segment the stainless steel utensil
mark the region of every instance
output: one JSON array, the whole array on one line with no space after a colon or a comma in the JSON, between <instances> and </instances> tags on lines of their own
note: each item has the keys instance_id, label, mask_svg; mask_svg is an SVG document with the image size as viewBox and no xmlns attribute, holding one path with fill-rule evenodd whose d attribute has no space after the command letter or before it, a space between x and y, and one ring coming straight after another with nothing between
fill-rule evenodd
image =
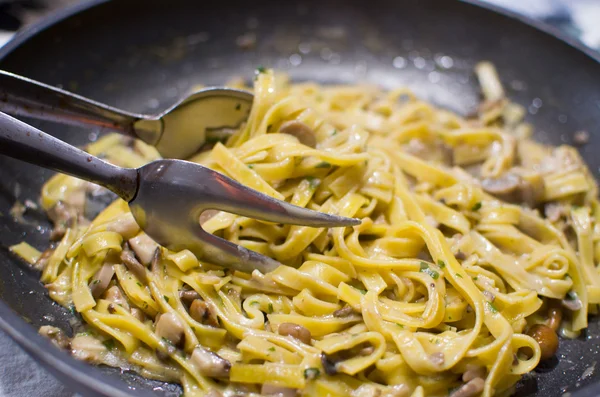
<instances>
[{"instance_id":1,"label":"stainless steel utensil","mask_svg":"<svg viewBox=\"0 0 600 397\"><path fill-rule=\"evenodd\" d=\"M220 87L210 87L197 91L178 101L172 106L156 115L136 114L121 110L55 87L11 73L0 70L0 111L15 115L26 116L66 124L87 127L95 127L101 131L116 132L136 138L156 147L163 158L187 158L197 151L205 143L207 131L223 128L235 128L247 119L253 100L253 95L246 91Z\"/></svg>"},{"instance_id":2,"label":"stainless steel utensil","mask_svg":"<svg viewBox=\"0 0 600 397\"><path fill-rule=\"evenodd\" d=\"M156 242L174 251L189 249L199 258L222 266L247 272L257 269L264 273L275 269L280 263L270 258L205 232L199 224L200 213L208 209L215 209L272 222L321 227L339 227L359 224L360 220L322 213L295 206L253 190L219 173L197 164L181 160L158 160L136 169L116 167L10 116L0 113L0 153L12 157L74 176L106 187L127 201L138 224Z\"/></svg>"}]
</instances>

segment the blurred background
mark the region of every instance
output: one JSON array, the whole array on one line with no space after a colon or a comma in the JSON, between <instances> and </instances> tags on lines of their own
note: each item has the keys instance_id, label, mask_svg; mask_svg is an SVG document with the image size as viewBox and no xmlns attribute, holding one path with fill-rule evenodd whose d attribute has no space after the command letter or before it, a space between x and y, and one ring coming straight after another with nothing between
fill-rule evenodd
<instances>
[{"instance_id":1,"label":"blurred background","mask_svg":"<svg viewBox=\"0 0 600 397\"><path fill-rule=\"evenodd\" d=\"M481 0L545 22L580 40L592 48L600 51L600 0ZM0 397L42 396L47 397L71 397L75 395L65 388L40 367L6 336L0 333ZM24 28L58 9L78 3L86 0L0 0L0 47L9 41L17 30Z\"/></svg>"},{"instance_id":2,"label":"blurred background","mask_svg":"<svg viewBox=\"0 0 600 397\"><path fill-rule=\"evenodd\" d=\"M600 0L480 0L506 8L527 16L544 21L583 41L588 46L600 50ZM30 24L47 14L55 10L86 0L0 0L0 46L7 42L18 29Z\"/></svg>"}]
</instances>

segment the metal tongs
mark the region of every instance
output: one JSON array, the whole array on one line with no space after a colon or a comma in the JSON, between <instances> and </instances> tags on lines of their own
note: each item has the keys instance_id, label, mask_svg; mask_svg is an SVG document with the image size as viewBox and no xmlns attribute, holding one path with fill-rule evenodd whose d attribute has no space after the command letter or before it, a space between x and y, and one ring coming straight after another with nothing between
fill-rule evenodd
<instances>
[{"instance_id":1,"label":"metal tongs","mask_svg":"<svg viewBox=\"0 0 600 397\"><path fill-rule=\"evenodd\" d=\"M181 160L158 160L136 169L117 167L76 148L8 115L0 113L0 153L104 186L127 201L137 223L156 242L173 251L189 249L200 259L229 268L249 272L255 269L265 273L273 270L281 264L270 258L205 232L200 226L199 219L203 210L214 209L272 222L317 227L340 227L360 224L360 220L322 213L292 205L246 187L228 177L197 164ZM142 140L155 146L164 157L186 157L198 150L205 140L205 134L215 128L238 125L247 118L253 97L249 92L219 87L203 89L179 101L168 109L156 115L132 114L91 100L14 74L0 71L0 110L13 114L22 115L68 124L119 132Z\"/></svg>"}]
</instances>

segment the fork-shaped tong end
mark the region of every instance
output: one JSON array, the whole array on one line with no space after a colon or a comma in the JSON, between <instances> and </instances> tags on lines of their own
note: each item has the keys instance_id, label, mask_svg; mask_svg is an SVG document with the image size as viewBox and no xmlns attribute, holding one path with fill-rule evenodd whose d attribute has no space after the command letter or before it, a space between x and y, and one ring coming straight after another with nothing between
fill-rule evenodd
<instances>
[{"instance_id":1,"label":"fork-shaped tong end","mask_svg":"<svg viewBox=\"0 0 600 397\"><path fill-rule=\"evenodd\" d=\"M272 259L205 232L199 224L199 219L202 212L209 209L219 210L269 222L317 227L339 227L357 225L362 222L358 219L348 218L336 215L323 213L296 206L251 189L224 175L197 164L180 160L165 160L156 161L139 168L139 185L136 197L130 201L130 206L135 217L147 234L160 244L173 250L189 249L201 259L230 268L248 272L257 269L264 273L273 270L281 264Z\"/></svg>"}]
</instances>

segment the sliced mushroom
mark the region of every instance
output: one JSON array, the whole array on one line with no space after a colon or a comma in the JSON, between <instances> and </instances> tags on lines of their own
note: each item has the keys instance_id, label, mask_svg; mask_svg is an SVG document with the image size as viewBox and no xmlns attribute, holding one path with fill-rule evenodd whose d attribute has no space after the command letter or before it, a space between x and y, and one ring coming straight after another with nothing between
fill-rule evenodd
<instances>
[{"instance_id":1,"label":"sliced mushroom","mask_svg":"<svg viewBox=\"0 0 600 397\"><path fill-rule=\"evenodd\" d=\"M139 231L141 229L130 212L128 212L120 216L115 219L106 226L107 230L115 232L123 236L123 238L127 240L134 237Z\"/></svg>"},{"instance_id":2,"label":"sliced mushroom","mask_svg":"<svg viewBox=\"0 0 600 397\"><path fill-rule=\"evenodd\" d=\"M476 378L484 378L486 374L486 369L484 366L468 364L466 367L466 371L463 373L462 377L462 381L466 383Z\"/></svg>"},{"instance_id":3,"label":"sliced mushroom","mask_svg":"<svg viewBox=\"0 0 600 397\"><path fill-rule=\"evenodd\" d=\"M494 195L503 197L515 192L518 189L521 182L521 178L519 176L512 173L504 173L501 177L497 178L486 178L481 181L481 185L484 190L489 193Z\"/></svg>"},{"instance_id":4,"label":"sliced mushroom","mask_svg":"<svg viewBox=\"0 0 600 397\"><path fill-rule=\"evenodd\" d=\"M200 299L201 297L199 293L193 290L183 290L179 292L180 299L186 304L190 304L196 299Z\"/></svg>"},{"instance_id":5,"label":"sliced mushroom","mask_svg":"<svg viewBox=\"0 0 600 397\"><path fill-rule=\"evenodd\" d=\"M309 126L302 122L297 120L291 120L283 123L280 128L278 132L290 135L295 136L301 144L314 148L316 147L316 139L315 132Z\"/></svg>"},{"instance_id":6,"label":"sliced mushroom","mask_svg":"<svg viewBox=\"0 0 600 397\"><path fill-rule=\"evenodd\" d=\"M124 248L120 255L120 259L133 274L142 282L147 283L147 276L146 267L139 262L135 257L133 253L129 248L128 243L125 243Z\"/></svg>"},{"instance_id":7,"label":"sliced mushroom","mask_svg":"<svg viewBox=\"0 0 600 397\"><path fill-rule=\"evenodd\" d=\"M76 358L84 361L99 362L101 358L102 353L106 352L107 348L100 340L88 335L81 334L75 336L71 341L71 354Z\"/></svg>"},{"instance_id":8,"label":"sliced mushroom","mask_svg":"<svg viewBox=\"0 0 600 397\"><path fill-rule=\"evenodd\" d=\"M147 266L152 261L155 251L158 247L160 246L145 233L141 233L136 236L128 240L129 244L131 248L135 253L140 262Z\"/></svg>"},{"instance_id":9,"label":"sliced mushroom","mask_svg":"<svg viewBox=\"0 0 600 397\"><path fill-rule=\"evenodd\" d=\"M349 305L345 305L344 307L333 312L333 316L336 317L340 318L341 317L347 317L353 314L354 313L354 309Z\"/></svg>"},{"instance_id":10,"label":"sliced mushroom","mask_svg":"<svg viewBox=\"0 0 600 397\"><path fill-rule=\"evenodd\" d=\"M553 223L559 221L561 217L565 216L568 212L568 209L563 204L552 202L544 204L544 214L549 221Z\"/></svg>"},{"instance_id":11,"label":"sliced mushroom","mask_svg":"<svg viewBox=\"0 0 600 397\"><path fill-rule=\"evenodd\" d=\"M177 316L173 313L162 313L158 318L156 322L155 328L155 332L159 337L167 340L174 346L178 346L183 341L184 337L184 329L183 325Z\"/></svg>"},{"instance_id":12,"label":"sliced mushroom","mask_svg":"<svg viewBox=\"0 0 600 397\"><path fill-rule=\"evenodd\" d=\"M372 346L367 346L361 349L360 348L359 355L362 356L367 356L372 354L375 350L376 349Z\"/></svg>"},{"instance_id":13,"label":"sliced mushroom","mask_svg":"<svg viewBox=\"0 0 600 397\"><path fill-rule=\"evenodd\" d=\"M191 317L197 322L215 327L219 326L218 318L213 310L211 310L207 303L201 299L195 299L190 306L189 312Z\"/></svg>"},{"instance_id":14,"label":"sliced mushroom","mask_svg":"<svg viewBox=\"0 0 600 397\"><path fill-rule=\"evenodd\" d=\"M108 289L104 294L104 298L110 302L121 306L129 311L129 305L126 299L118 286L114 285Z\"/></svg>"},{"instance_id":15,"label":"sliced mushroom","mask_svg":"<svg viewBox=\"0 0 600 397\"><path fill-rule=\"evenodd\" d=\"M267 384L263 384L261 388L261 395L266 396L290 397L295 397L298 393L297 389L290 388L272 385Z\"/></svg>"},{"instance_id":16,"label":"sliced mushroom","mask_svg":"<svg viewBox=\"0 0 600 397\"><path fill-rule=\"evenodd\" d=\"M145 315L143 311L137 308L132 308L130 312L131 312L132 316L136 318L138 321L143 322L146 320L146 319Z\"/></svg>"},{"instance_id":17,"label":"sliced mushroom","mask_svg":"<svg viewBox=\"0 0 600 397\"><path fill-rule=\"evenodd\" d=\"M159 267L161 258L161 252L160 247L157 247L154 252L150 267L152 273L156 274L160 271Z\"/></svg>"},{"instance_id":18,"label":"sliced mushroom","mask_svg":"<svg viewBox=\"0 0 600 397\"><path fill-rule=\"evenodd\" d=\"M95 273L90 282L89 286L93 297L97 299L105 292L115 272L112 263L108 262L103 264L101 268Z\"/></svg>"},{"instance_id":19,"label":"sliced mushroom","mask_svg":"<svg viewBox=\"0 0 600 397\"><path fill-rule=\"evenodd\" d=\"M191 356L191 360L195 365L199 372L204 376L220 378L225 378L229 376L229 372L231 368L231 363L217 354L198 345L194 350Z\"/></svg>"},{"instance_id":20,"label":"sliced mushroom","mask_svg":"<svg viewBox=\"0 0 600 397\"><path fill-rule=\"evenodd\" d=\"M278 328L278 333L283 336L291 336L297 339L303 343L310 345L312 341L312 336L310 331L304 327L300 325L293 323L281 323Z\"/></svg>"},{"instance_id":21,"label":"sliced mushroom","mask_svg":"<svg viewBox=\"0 0 600 397\"><path fill-rule=\"evenodd\" d=\"M77 212L72 208L66 204L62 201L58 201L47 213L54 225L50 235L50 239L54 241L61 239L64 235L67 227L73 224L73 222L77 217Z\"/></svg>"},{"instance_id":22,"label":"sliced mushroom","mask_svg":"<svg viewBox=\"0 0 600 397\"><path fill-rule=\"evenodd\" d=\"M563 299L561 302L562 306L572 311L576 311L581 309L582 307L582 301L577 298L575 299Z\"/></svg>"},{"instance_id":23,"label":"sliced mushroom","mask_svg":"<svg viewBox=\"0 0 600 397\"><path fill-rule=\"evenodd\" d=\"M463 385L452 393L449 397L472 397L477 395L483 391L485 383L484 379L480 378L475 378Z\"/></svg>"},{"instance_id":24,"label":"sliced mushroom","mask_svg":"<svg viewBox=\"0 0 600 397\"><path fill-rule=\"evenodd\" d=\"M70 345L70 340L66 334L60 329L56 327L46 325L39 328L39 334L46 337L56 346L62 349L68 349Z\"/></svg>"}]
</instances>

